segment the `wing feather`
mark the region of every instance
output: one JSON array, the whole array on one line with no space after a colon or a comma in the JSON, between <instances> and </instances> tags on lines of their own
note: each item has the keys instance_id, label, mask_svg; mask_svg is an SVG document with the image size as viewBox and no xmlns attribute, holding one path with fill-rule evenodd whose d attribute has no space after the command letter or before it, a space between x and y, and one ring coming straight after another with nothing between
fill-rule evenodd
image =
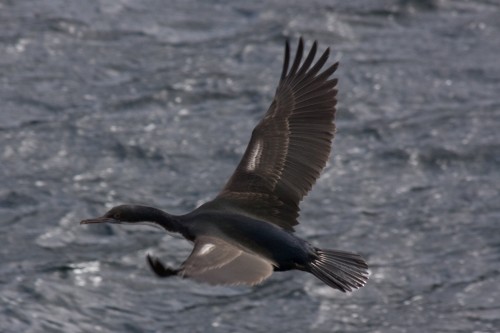
<instances>
[{"instance_id":1,"label":"wing feather","mask_svg":"<svg viewBox=\"0 0 500 333\"><path fill-rule=\"evenodd\" d=\"M223 205L244 214L274 223L288 230L292 230L297 223L300 202L316 181L328 160L335 129L334 119L336 109L337 79L329 79L336 70L339 63L332 64L322 71L331 51L327 48L314 64L314 60L317 50L317 42L314 42L307 56L301 66L304 50L304 42L300 38L293 62L289 70L290 56L290 48L287 40L285 47L284 62L280 81L274 98L266 114L253 131L249 144L237 168L217 198L206 207Z\"/></svg>"},{"instance_id":2,"label":"wing feather","mask_svg":"<svg viewBox=\"0 0 500 333\"><path fill-rule=\"evenodd\" d=\"M205 282L211 284L236 285L242 284L249 285L253 285L259 283L271 275L274 269L271 262L255 254L247 252L231 245L220 239L215 237L204 236L198 238L195 242L194 248L191 254L181 267L180 275L201 282Z\"/></svg>"}]
</instances>

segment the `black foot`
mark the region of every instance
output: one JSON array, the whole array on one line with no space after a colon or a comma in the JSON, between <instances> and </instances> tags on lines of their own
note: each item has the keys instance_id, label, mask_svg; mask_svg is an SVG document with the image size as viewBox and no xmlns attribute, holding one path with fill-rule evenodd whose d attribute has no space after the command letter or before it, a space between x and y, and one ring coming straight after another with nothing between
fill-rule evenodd
<instances>
[{"instance_id":1,"label":"black foot","mask_svg":"<svg viewBox=\"0 0 500 333\"><path fill-rule=\"evenodd\" d=\"M164 265L159 259L148 254L147 255L147 259L148 263L155 274L160 277L167 277L171 276L176 275L179 273L180 269L175 269L164 266Z\"/></svg>"}]
</instances>

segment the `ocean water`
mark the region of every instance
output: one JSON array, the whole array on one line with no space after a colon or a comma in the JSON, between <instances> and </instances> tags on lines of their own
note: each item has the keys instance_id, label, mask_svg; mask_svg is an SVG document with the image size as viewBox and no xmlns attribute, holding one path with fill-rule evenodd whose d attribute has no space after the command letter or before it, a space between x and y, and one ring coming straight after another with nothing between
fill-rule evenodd
<instances>
[{"instance_id":1,"label":"ocean water","mask_svg":"<svg viewBox=\"0 0 500 333\"><path fill-rule=\"evenodd\" d=\"M0 2L0 332L300 332L500 332L500 82L500 3L496 1L433 0L291 1L101 1L24 0ZM284 40L289 37L294 48L300 35L309 47L317 39L320 51L331 46L332 58L340 61L337 130L331 160L303 205L297 233L317 246L360 252L369 262L372 276L365 287L348 295L332 290L311 275L300 272L277 273L257 287L213 287L177 278L157 279L146 265L145 255L152 252L170 265L178 265L190 254L190 244L152 228L78 225L81 219L98 216L117 203L151 204L173 213L184 213L216 195L239 161L253 129L271 102L281 69Z\"/></svg>"}]
</instances>

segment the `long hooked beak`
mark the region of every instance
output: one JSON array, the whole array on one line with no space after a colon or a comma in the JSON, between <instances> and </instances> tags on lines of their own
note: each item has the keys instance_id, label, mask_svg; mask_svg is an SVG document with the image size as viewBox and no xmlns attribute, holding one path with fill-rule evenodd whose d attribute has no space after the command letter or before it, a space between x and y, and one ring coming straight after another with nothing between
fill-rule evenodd
<instances>
[{"instance_id":1,"label":"long hooked beak","mask_svg":"<svg viewBox=\"0 0 500 333\"><path fill-rule=\"evenodd\" d=\"M102 216L104 217L101 217L90 219L83 220L79 223L82 224L89 224L106 223L111 223L118 224L121 222L112 218L106 217Z\"/></svg>"}]
</instances>

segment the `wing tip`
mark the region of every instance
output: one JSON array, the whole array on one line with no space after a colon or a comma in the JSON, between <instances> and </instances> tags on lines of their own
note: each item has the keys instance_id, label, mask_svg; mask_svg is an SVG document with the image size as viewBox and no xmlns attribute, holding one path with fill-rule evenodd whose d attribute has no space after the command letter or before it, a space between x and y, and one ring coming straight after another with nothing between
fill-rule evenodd
<instances>
[{"instance_id":1,"label":"wing tip","mask_svg":"<svg viewBox=\"0 0 500 333\"><path fill-rule=\"evenodd\" d=\"M301 35L298 40L297 49L291 66L289 69L290 61L290 38L286 37L285 44L284 61L280 81L281 82L285 80L292 80L293 76L298 77L311 78L317 75L321 76L325 79L325 72L330 73L326 75L326 79L335 72L339 65L339 61L337 61L331 65L319 74L319 73L327 61L330 56L331 48L327 47L320 56L317 61L313 61L317 51L319 44L317 40L314 40L312 45L305 60L302 62L304 51L304 39Z\"/></svg>"},{"instance_id":2,"label":"wing tip","mask_svg":"<svg viewBox=\"0 0 500 333\"><path fill-rule=\"evenodd\" d=\"M284 61L281 76L281 80L284 80L288 73L289 60L290 56L290 43L288 37L285 42Z\"/></svg>"}]
</instances>

